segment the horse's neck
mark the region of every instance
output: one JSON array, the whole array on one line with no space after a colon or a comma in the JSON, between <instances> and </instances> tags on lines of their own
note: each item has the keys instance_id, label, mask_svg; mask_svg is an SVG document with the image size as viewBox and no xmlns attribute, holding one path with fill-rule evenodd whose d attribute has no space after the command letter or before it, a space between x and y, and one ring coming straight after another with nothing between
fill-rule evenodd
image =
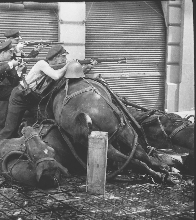
<instances>
[{"instance_id":1,"label":"horse's neck","mask_svg":"<svg viewBox=\"0 0 196 220\"><path fill-rule=\"evenodd\" d=\"M30 131L32 132L27 133L24 135L25 141L28 146L29 144L31 148L35 147L37 148L39 143L41 140L41 139L38 134L38 133L34 131Z\"/></svg>"},{"instance_id":2,"label":"horse's neck","mask_svg":"<svg viewBox=\"0 0 196 220\"><path fill-rule=\"evenodd\" d=\"M76 91L78 91L84 88L84 87L88 87L88 83L86 82L84 81L86 80L80 79L69 79L67 87L66 85L64 86L68 88L66 88L67 90L67 94L69 95ZM64 87L63 89L65 89Z\"/></svg>"}]
</instances>

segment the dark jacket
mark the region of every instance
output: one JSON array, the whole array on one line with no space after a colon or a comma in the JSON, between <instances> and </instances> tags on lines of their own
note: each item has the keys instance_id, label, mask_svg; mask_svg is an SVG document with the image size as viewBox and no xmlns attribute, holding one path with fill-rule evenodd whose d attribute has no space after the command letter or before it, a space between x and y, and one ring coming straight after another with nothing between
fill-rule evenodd
<instances>
[{"instance_id":1,"label":"dark jacket","mask_svg":"<svg viewBox=\"0 0 196 220\"><path fill-rule=\"evenodd\" d=\"M19 81L20 81L20 77L18 77L17 72L15 69L16 68L10 69L10 68L8 64L8 62L3 62L0 66L0 84L6 77L10 83L13 87L18 85ZM27 58L32 58L36 57L39 53L39 51L32 50L27 56L24 57Z\"/></svg>"},{"instance_id":2,"label":"dark jacket","mask_svg":"<svg viewBox=\"0 0 196 220\"><path fill-rule=\"evenodd\" d=\"M0 67L0 84L6 77L12 86L16 86L20 78L18 77L17 72L15 69L16 68L10 69L10 68L8 64L8 62L5 62L1 64Z\"/></svg>"}]
</instances>

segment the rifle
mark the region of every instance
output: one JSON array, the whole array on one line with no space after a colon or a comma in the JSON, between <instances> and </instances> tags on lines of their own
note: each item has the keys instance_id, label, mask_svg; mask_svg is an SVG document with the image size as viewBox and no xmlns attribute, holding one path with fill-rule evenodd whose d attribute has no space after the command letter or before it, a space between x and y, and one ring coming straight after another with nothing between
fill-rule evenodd
<instances>
[{"instance_id":1,"label":"rifle","mask_svg":"<svg viewBox=\"0 0 196 220\"><path fill-rule=\"evenodd\" d=\"M17 60L21 63L26 62L24 63L34 62L38 62L40 60L45 60L45 58L24 58L20 57L16 57L14 58L19 59Z\"/></svg>"},{"instance_id":2,"label":"rifle","mask_svg":"<svg viewBox=\"0 0 196 220\"><path fill-rule=\"evenodd\" d=\"M76 59L78 60L75 60L81 64L81 65L85 65L90 64L95 60L99 63L106 62L111 62L126 63L126 58L122 57L124 58L93 58L81 60ZM19 56L20 57L16 56L13 58L18 58L18 59L22 61L20 62L27 62L25 63L32 62L36 62L40 60L45 60L45 58L23 58Z\"/></svg>"},{"instance_id":3,"label":"rifle","mask_svg":"<svg viewBox=\"0 0 196 220\"><path fill-rule=\"evenodd\" d=\"M23 41L23 44L26 46L31 46L41 44L46 46L50 46L52 44L65 44L65 42L59 42L47 40L39 40L37 41Z\"/></svg>"},{"instance_id":4,"label":"rifle","mask_svg":"<svg viewBox=\"0 0 196 220\"><path fill-rule=\"evenodd\" d=\"M85 65L90 64L94 61L97 61L97 63L110 62L125 63L126 63L126 58L124 57L120 58L92 58L81 60L75 60L78 61L81 65Z\"/></svg>"},{"instance_id":5,"label":"rifle","mask_svg":"<svg viewBox=\"0 0 196 220\"><path fill-rule=\"evenodd\" d=\"M93 58L81 60L76 59L78 60L75 60L81 64L81 65L85 65L90 64L95 60L99 63L106 62L111 62L126 63L126 58L124 57L122 58ZM45 58L23 58L20 56L15 56L14 59L19 59L20 63L21 64L25 62L25 63L34 62L38 62L40 60L45 60ZM63 63L61 64L55 65L51 65L52 68L57 69L61 68L67 63ZM6 62L5 60L4 62Z\"/></svg>"}]
</instances>

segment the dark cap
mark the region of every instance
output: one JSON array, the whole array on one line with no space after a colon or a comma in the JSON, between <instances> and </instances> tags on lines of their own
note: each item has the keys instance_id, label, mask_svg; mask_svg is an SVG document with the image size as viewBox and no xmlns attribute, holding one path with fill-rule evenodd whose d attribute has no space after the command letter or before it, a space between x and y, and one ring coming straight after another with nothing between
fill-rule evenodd
<instances>
[{"instance_id":1,"label":"dark cap","mask_svg":"<svg viewBox=\"0 0 196 220\"><path fill-rule=\"evenodd\" d=\"M2 43L0 43L0 52L5 51L11 48L12 48L12 43L11 45L12 41L10 39Z\"/></svg>"},{"instance_id":2,"label":"dark cap","mask_svg":"<svg viewBox=\"0 0 196 220\"><path fill-rule=\"evenodd\" d=\"M53 59L56 55L61 54L70 54L62 47L64 46L59 45L55 45L51 47L46 56L46 59L49 60Z\"/></svg>"},{"instance_id":3,"label":"dark cap","mask_svg":"<svg viewBox=\"0 0 196 220\"><path fill-rule=\"evenodd\" d=\"M6 38L10 38L11 37L16 38L14 37L19 37L20 33L21 32L17 29L10 29L6 31L4 35Z\"/></svg>"}]
</instances>

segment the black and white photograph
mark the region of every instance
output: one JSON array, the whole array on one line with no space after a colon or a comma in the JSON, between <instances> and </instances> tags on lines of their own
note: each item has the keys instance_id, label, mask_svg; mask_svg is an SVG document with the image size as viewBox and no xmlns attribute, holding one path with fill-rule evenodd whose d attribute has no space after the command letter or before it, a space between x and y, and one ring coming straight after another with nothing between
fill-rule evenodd
<instances>
[{"instance_id":1,"label":"black and white photograph","mask_svg":"<svg viewBox=\"0 0 196 220\"><path fill-rule=\"evenodd\" d=\"M195 211L194 206L194 176L195 172L194 147L195 99L194 38L194 0L154 0L102 1L70 1L54 2L36 1L0 2L0 220L150 220L194 220Z\"/></svg>"}]
</instances>

